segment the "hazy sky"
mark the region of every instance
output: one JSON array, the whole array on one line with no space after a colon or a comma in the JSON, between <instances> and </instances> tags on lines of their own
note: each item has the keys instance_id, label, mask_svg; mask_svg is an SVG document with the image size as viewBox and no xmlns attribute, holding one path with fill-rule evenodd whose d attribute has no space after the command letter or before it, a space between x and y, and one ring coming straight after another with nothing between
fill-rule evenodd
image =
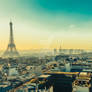
<instances>
[{"instance_id":1,"label":"hazy sky","mask_svg":"<svg viewBox=\"0 0 92 92\"><path fill-rule=\"evenodd\" d=\"M17 49L27 49L46 48L56 48L60 47L60 44L62 44L62 48L73 48L77 49L80 48L87 49L91 49L92 47L92 0L0 0L0 48L1 50L6 48L8 44L9 38L9 23L11 19L14 25L14 36Z\"/></svg>"}]
</instances>

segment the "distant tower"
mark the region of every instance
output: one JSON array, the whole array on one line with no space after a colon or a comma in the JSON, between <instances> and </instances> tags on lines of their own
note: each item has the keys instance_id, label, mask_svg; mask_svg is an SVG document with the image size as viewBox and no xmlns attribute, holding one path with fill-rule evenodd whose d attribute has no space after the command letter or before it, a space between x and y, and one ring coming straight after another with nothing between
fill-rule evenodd
<instances>
[{"instance_id":1,"label":"distant tower","mask_svg":"<svg viewBox=\"0 0 92 92\"><path fill-rule=\"evenodd\" d=\"M12 28L13 24L11 21L9 25L10 25L10 38L8 46L6 50L3 55L3 57L10 57L11 58L20 56L19 55L19 54L16 49L16 45L14 44L13 31L13 26Z\"/></svg>"},{"instance_id":2,"label":"distant tower","mask_svg":"<svg viewBox=\"0 0 92 92\"><path fill-rule=\"evenodd\" d=\"M75 50L71 49L69 50L69 54L73 54L73 51Z\"/></svg>"},{"instance_id":3,"label":"distant tower","mask_svg":"<svg viewBox=\"0 0 92 92\"><path fill-rule=\"evenodd\" d=\"M62 53L63 53L62 45L62 41L58 43L60 44L60 46L58 50L60 55Z\"/></svg>"},{"instance_id":4,"label":"distant tower","mask_svg":"<svg viewBox=\"0 0 92 92\"><path fill-rule=\"evenodd\" d=\"M58 54L57 53L57 49L55 47L54 49L54 55Z\"/></svg>"},{"instance_id":5,"label":"distant tower","mask_svg":"<svg viewBox=\"0 0 92 92\"><path fill-rule=\"evenodd\" d=\"M62 53L62 49L60 44L59 53Z\"/></svg>"}]
</instances>

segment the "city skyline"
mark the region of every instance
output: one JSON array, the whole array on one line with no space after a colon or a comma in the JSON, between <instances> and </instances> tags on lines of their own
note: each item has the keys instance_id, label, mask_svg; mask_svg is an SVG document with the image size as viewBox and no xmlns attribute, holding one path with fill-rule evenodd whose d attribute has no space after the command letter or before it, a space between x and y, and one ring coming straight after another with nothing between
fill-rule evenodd
<instances>
[{"instance_id":1,"label":"city skyline","mask_svg":"<svg viewBox=\"0 0 92 92\"><path fill-rule=\"evenodd\" d=\"M92 24L92 10L91 12L92 7L91 5L92 1L88 0L89 1L84 0L83 2L79 0L73 2L73 0L43 0L13 0L15 1L10 0L4 1L6 0L0 0L0 31L0 50L5 50L9 41L9 23L11 19L14 25L14 37L16 45L19 50L37 49L44 48L59 48L61 44L62 48L71 49L91 49L92 47ZM62 41L62 45L61 43Z\"/></svg>"}]
</instances>

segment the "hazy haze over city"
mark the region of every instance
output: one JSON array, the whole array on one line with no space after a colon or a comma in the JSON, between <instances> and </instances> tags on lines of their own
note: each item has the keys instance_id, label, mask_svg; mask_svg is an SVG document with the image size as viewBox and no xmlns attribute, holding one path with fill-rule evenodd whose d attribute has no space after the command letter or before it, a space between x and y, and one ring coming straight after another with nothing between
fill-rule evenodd
<instances>
[{"instance_id":1,"label":"hazy haze over city","mask_svg":"<svg viewBox=\"0 0 92 92\"><path fill-rule=\"evenodd\" d=\"M40 49L43 48L59 48L59 47L62 42L62 48L70 49L68 48L77 49L91 49L92 47L92 35L91 37L92 29L92 4L91 6L92 2L91 0L76 0L78 1L70 0L0 0L0 46L1 50L5 50L6 46L7 47L9 36L9 25L10 19L13 23L14 27L14 36L16 45L18 50Z\"/></svg>"}]
</instances>

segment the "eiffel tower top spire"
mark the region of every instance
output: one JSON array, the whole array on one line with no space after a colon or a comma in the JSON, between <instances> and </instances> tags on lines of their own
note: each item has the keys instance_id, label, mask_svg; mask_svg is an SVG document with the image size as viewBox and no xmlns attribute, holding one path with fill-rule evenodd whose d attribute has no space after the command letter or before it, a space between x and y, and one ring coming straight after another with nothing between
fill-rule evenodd
<instances>
[{"instance_id":1,"label":"eiffel tower top spire","mask_svg":"<svg viewBox=\"0 0 92 92\"><path fill-rule=\"evenodd\" d=\"M13 31L13 24L10 20L9 26L10 24L10 36L9 43L7 49L3 55L3 57L10 57L11 58L20 56L19 55L19 54L16 49L16 45L14 44Z\"/></svg>"},{"instance_id":2,"label":"eiffel tower top spire","mask_svg":"<svg viewBox=\"0 0 92 92\"><path fill-rule=\"evenodd\" d=\"M14 43L13 32L13 24L10 20L10 43L14 44L12 43Z\"/></svg>"}]
</instances>

